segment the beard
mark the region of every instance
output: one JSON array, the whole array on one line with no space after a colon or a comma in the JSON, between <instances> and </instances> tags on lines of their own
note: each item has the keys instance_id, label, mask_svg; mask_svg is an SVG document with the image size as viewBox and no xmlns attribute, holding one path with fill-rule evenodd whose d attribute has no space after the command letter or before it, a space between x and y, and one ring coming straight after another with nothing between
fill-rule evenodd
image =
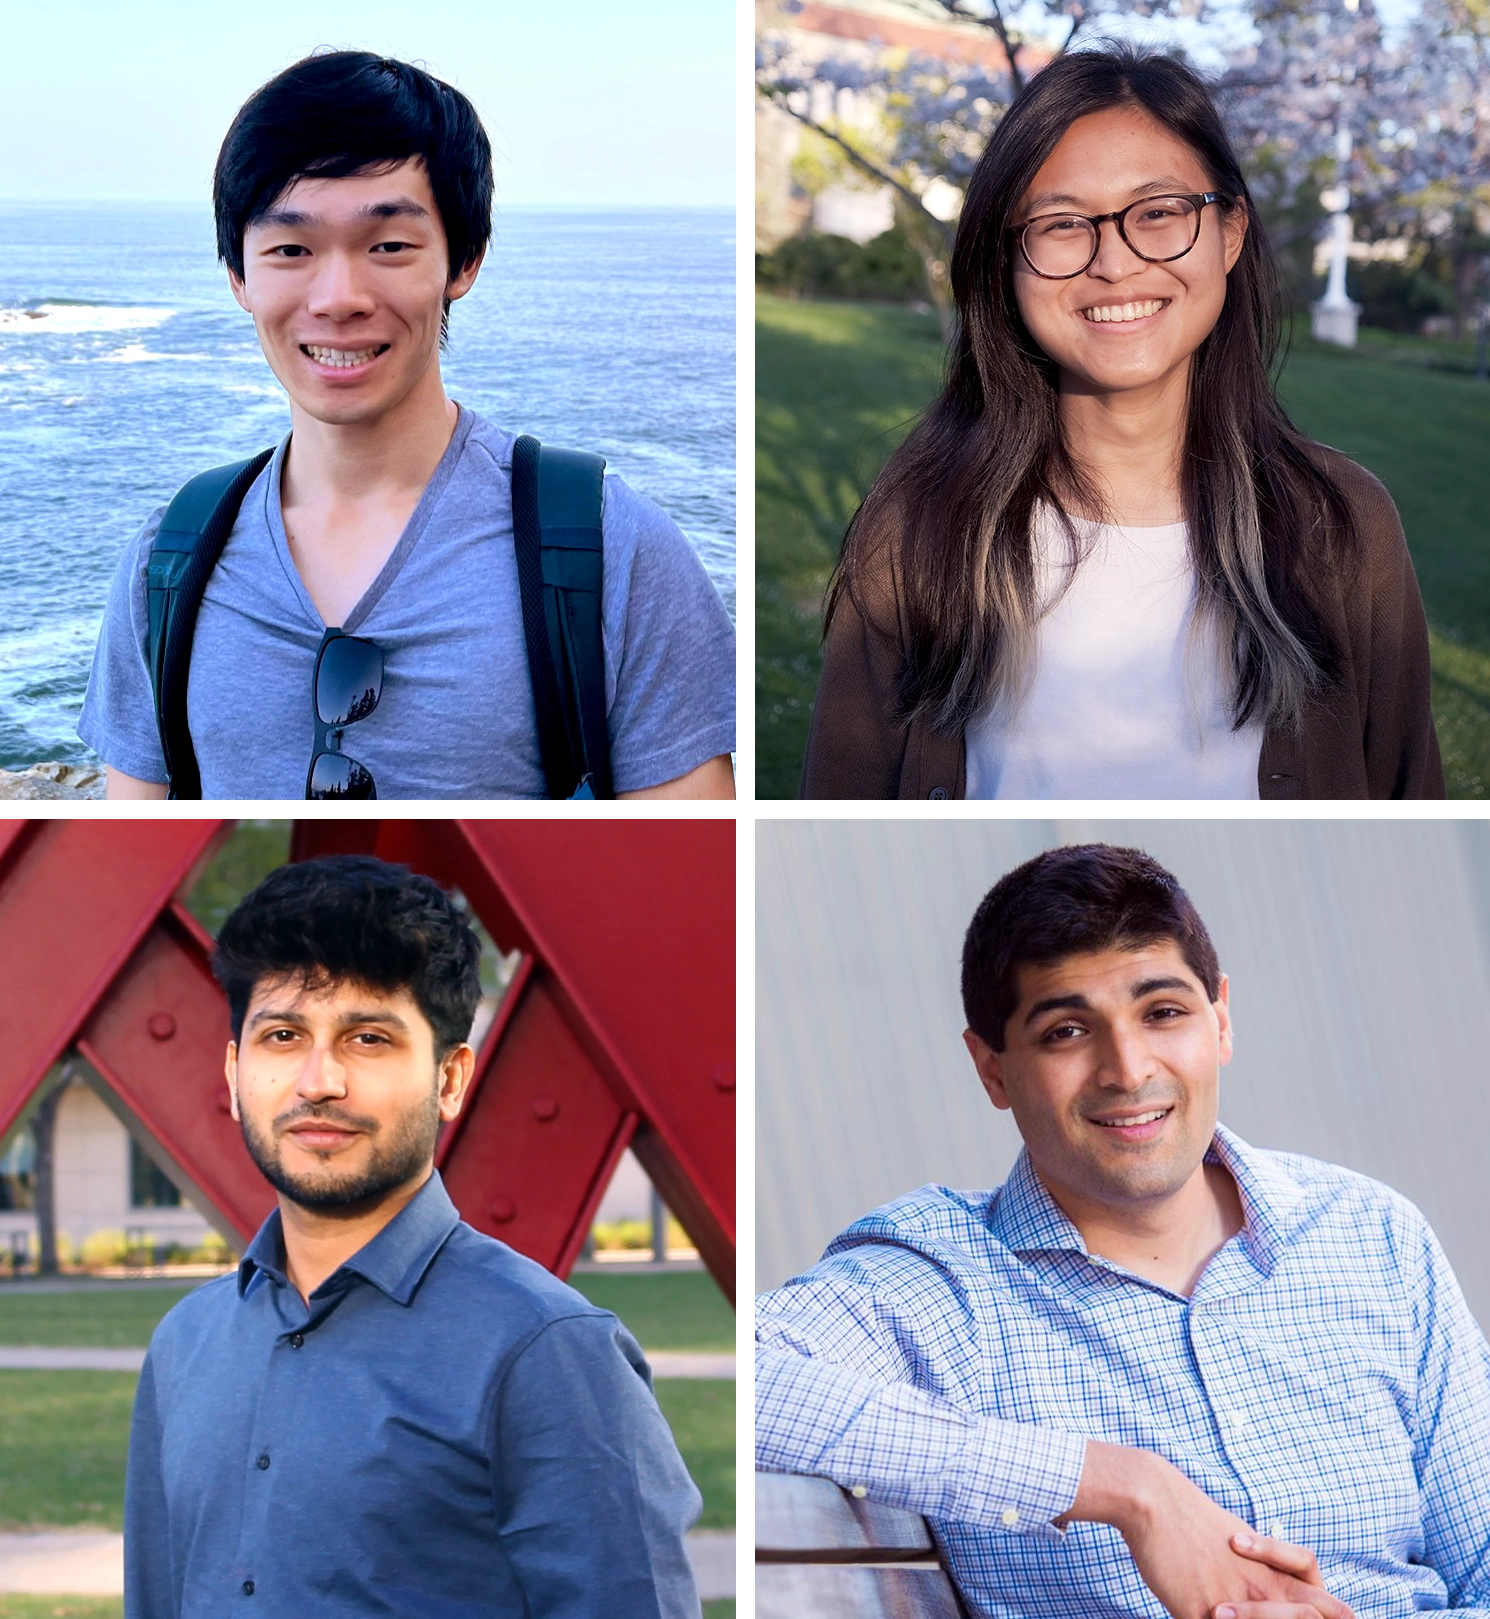
<instances>
[{"instance_id":1,"label":"beard","mask_svg":"<svg viewBox=\"0 0 1490 1619\"><path fill-rule=\"evenodd\" d=\"M333 1214L358 1215L409 1181L432 1162L440 1122L438 1094L433 1086L426 1100L385 1127L372 1118L312 1104L297 1107L275 1119L267 1136L243 1113L240 1120L244 1145L260 1173L285 1198L304 1209ZM281 1162L278 1139L289 1126L308 1120L321 1120L348 1125L366 1133L370 1151L361 1169L340 1169L328 1159L317 1168L291 1174Z\"/></svg>"}]
</instances>

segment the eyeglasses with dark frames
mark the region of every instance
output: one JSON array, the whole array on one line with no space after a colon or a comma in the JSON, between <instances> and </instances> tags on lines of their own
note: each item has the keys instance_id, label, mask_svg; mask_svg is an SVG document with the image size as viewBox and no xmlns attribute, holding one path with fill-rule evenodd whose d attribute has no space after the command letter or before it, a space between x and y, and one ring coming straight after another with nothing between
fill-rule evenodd
<instances>
[{"instance_id":1,"label":"eyeglasses with dark frames","mask_svg":"<svg viewBox=\"0 0 1490 1619\"><path fill-rule=\"evenodd\" d=\"M1097 216L1083 216L1072 213L1048 213L1008 228L1017 236L1024 261L1035 274L1047 279L1070 279L1087 271L1100 250L1102 224L1112 220L1125 244L1138 258L1155 263L1171 262L1186 255L1197 243L1204 208L1213 202L1229 209L1237 200L1216 192L1152 196L1140 199L1121 210Z\"/></svg>"}]
</instances>

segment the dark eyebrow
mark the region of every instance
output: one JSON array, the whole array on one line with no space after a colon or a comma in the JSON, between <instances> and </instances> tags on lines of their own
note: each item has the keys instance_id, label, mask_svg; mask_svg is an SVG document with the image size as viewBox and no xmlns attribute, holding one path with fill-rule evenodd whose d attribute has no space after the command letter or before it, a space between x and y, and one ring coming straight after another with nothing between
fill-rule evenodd
<instances>
[{"instance_id":1,"label":"dark eyebrow","mask_svg":"<svg viewBox=\"0 0 1490 1619\"><path fill-rule=\"evenodd\" d=\"M1023 1021L1026 1027L1044 1013L1058 1009L1083 1011L1091 1010L1091 1004L1084 995L1076 993L1048 997L1033 1004ZM1129 998L1136 1001L1156 992L1179 990L1194 993L1195 985L1185 978L1169 976L1145 979L1132 986Z\"/></svg>"},{"instance_id":2,"label":"dark eyebrow","mask_svg":"<svg viewBox=\"0 0 1490 1619\"><path fill-rule=\"evenodd\" d=\"M338 1028L347 1028L367 1024L377 1024L386 1025L407 1032L409 1026L406 1021L392 1011L379 1009L364 1011L358 1010L344 1014L337 1019ZM309 1020L297 1011L265 1008L253 1014L247 1024L251 1028L267 1022L284 1023L304 1028L309 1026Z\"/></svg>"},{"instance_id":3,"label":"dark eyebrow","mask_svg":"<svg viewBox=\"0 0 1490 1619\"><path fill-rule=\"evenodd\" d=\"M428 219L430 215L427 209L411 199L401 197L393 200L367 204L357 211L356 218L367 220L383 220L401 217ZM273 207L251 222L252 225L299 229L317 228L325 223L323 217L292 208Z\"/></svg>"},{"instance_id":4,"label":"dark eyebrow","mask_svg":"<svg viewBox=\"0 0 1490 1619\"><path fill-rule=\"evenodd\" d=\"M1136 187L1130 193L1130 200L1137 200L1146 195L1160 194L1169 195L1190 195L1187 182L1173 176L1164 176ZM1084 206L1081 199L1065 193L1048 192L1040 194L1029 203L1025 211L1026 215L1033 215L1037 210L1054 204L1071 206L1078 209Z\"/></svg>"}]
</instances>

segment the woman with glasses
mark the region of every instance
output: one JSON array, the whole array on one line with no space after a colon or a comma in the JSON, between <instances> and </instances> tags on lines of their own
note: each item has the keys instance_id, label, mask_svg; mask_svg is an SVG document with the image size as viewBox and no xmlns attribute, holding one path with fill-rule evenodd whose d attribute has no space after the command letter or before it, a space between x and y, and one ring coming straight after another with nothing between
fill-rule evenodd
<instances>
[{"instance_id":1,"label":"woman with glasses","mask_svg":"<svg viewBox=\"0 0 1490 1619\"><path fill-rule=\"evenodd\" d=\"M1278 403L1269 377L1283 315L1282 283L1215 105L1195 74L1164 57L1120 49L1067 55L1041 71L1007 112L969 183L950 271L958 318L943 392L885 467L850 526L828 597L825 660L802 783L804 797L1150 798L1441 797L1445 790L1430 708L1427 625L1400 524L1388 493L1369 473L1299 432Z\"/></svg>"}]
</instances>

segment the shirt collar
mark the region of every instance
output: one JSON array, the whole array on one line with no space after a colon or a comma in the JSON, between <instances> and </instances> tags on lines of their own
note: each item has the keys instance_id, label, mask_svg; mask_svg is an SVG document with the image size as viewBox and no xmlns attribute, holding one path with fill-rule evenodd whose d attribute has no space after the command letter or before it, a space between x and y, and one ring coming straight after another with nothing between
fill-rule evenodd
<instances>
[{"instance_id":1,"label":"shirt collar","mask_svg":"<svg viewBox=\"0 0 1490 1619\"><path fill-rule=\"evenodd\" d=\"M459 1216L444 1187L439 1171L434 1171L412 1200L374 1237L316 1289L316 1297L350 1273L363 1278L402 1306L408 1304L431 1262L459 1222ZM238 1269L238 1291L242 1297L257 1270L264 1272L281 1285L288 1285L280 1210L276 1208L264 1222L244 1255Z\"/></svg>"},{"instance_id":2,"label":"shirt collar","mask_svg":"<svg viewBox=\"0 0 1490 1619\"><path fill-rule=\"evenodd\" d=\"M1291 1216L1302 1193L1273 1155L1255 1150L1218 1123L1206 1157L1223 1165L1236 1181L1246 1218L1242 1236L1255 1263L1264 1274L1271 1273L1286 1240ZM1044 1186L1034 1168L1027 1149L1022 1149L1010 1174L998 1194L989 1224L993 1235L1012 1252L1072 1251L1085 1255L1088 1251L1081 1235Z\"/></svg>"}]
</instances>

